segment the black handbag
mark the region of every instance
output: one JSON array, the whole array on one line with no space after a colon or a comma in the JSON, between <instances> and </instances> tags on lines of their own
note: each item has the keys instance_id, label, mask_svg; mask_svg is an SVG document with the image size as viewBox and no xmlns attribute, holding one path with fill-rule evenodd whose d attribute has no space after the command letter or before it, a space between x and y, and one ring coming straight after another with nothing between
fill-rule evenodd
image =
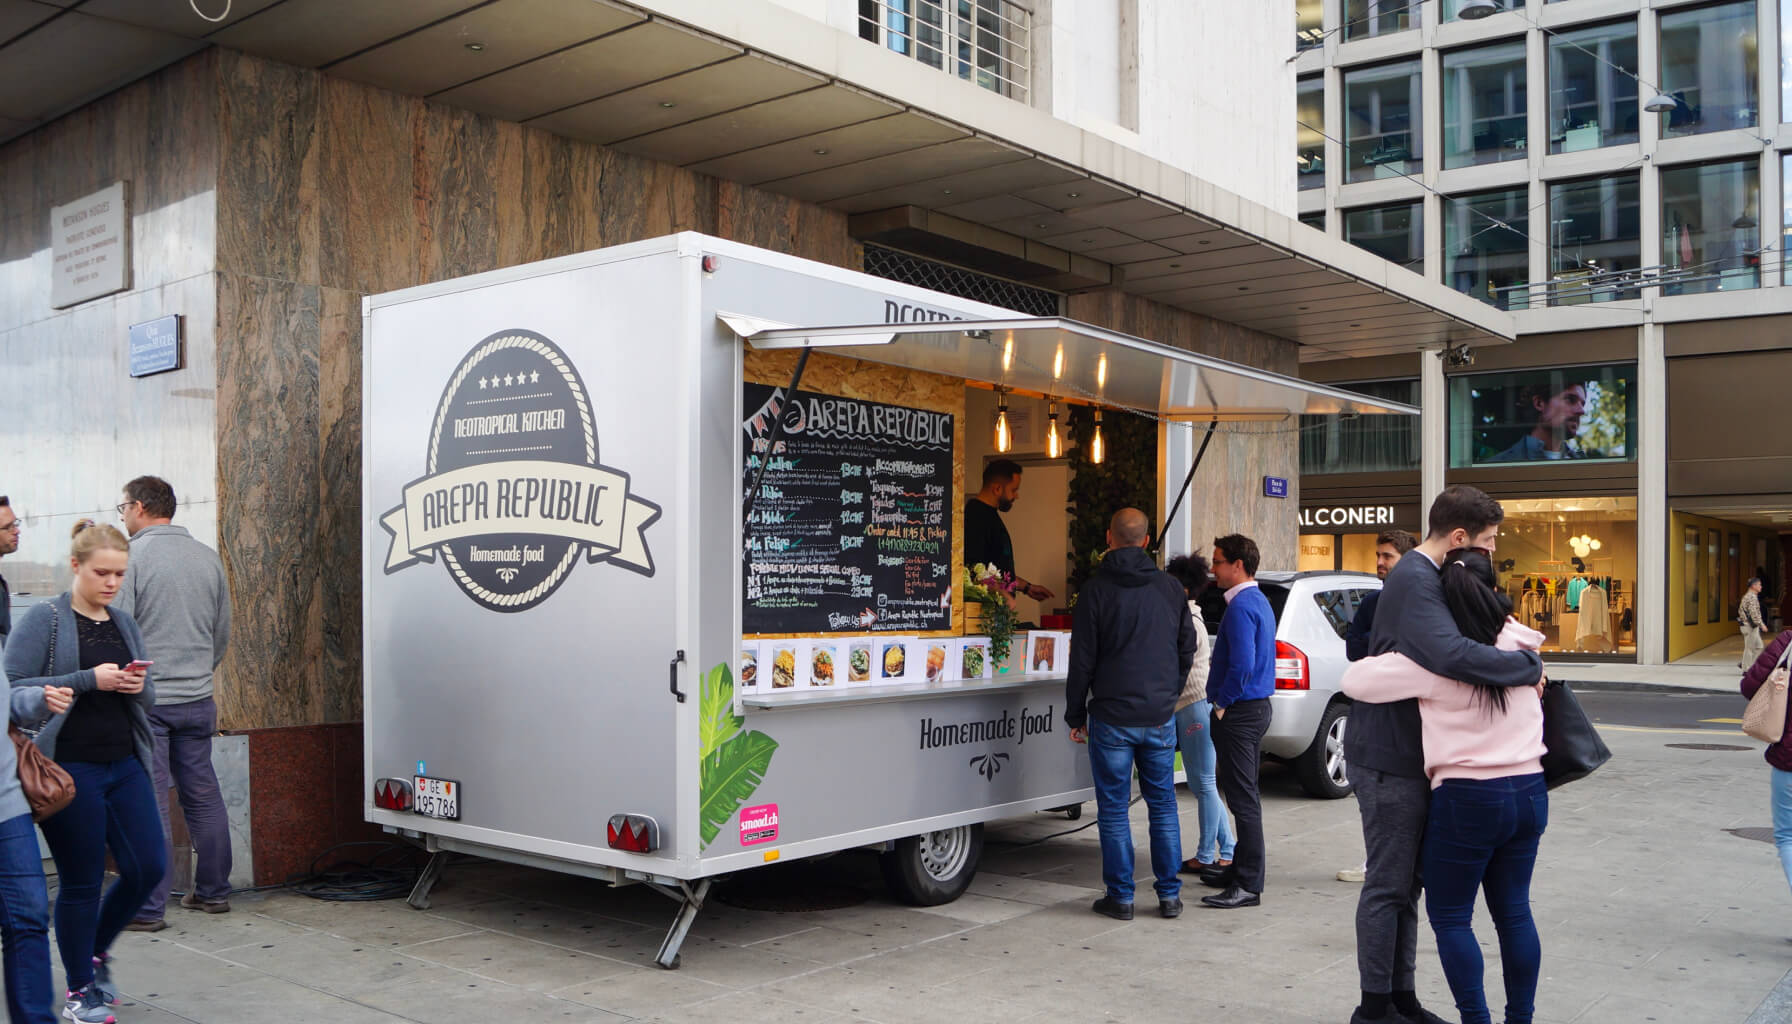
<instances>
[{"instance_id":1,"label":"black handbag","mask_svg":"<svg viewBox=\"0 0 1792 1024\"><path fill-rule=\"evenodd\" d=\"M1552 789L1587 776L1611 758L1611 753L1569 686L1565 682L1551 681L1546 685L1542 701L1544 722L1543 735L1546 751L1541 759L1547 786Z\"/></svg>"}]
</instances>

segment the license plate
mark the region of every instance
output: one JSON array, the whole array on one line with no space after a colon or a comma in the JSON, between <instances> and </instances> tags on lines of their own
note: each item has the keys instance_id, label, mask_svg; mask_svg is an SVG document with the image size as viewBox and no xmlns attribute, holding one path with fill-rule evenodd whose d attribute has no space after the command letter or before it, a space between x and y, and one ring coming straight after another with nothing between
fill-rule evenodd
<instances>
[{"instance_id":1,"label":"license plate","mask_svg":"<svg viewBox=\"0 0 1792 1024\"><path fill-rule=\"evenodd\" d=\"M414 775L414 810L417 814L442 820L460 820L459 804L461 786L457 781Z\"/></svg>"}]
</instances>

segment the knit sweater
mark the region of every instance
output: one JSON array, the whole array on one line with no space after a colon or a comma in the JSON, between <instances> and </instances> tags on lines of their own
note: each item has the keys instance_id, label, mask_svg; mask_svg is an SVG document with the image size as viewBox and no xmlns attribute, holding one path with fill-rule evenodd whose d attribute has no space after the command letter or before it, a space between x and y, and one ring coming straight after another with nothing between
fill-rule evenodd
<instances>
[{"instance_id":1,"label":"knit sweater","mask_svg":"<svg viewBox=\"0 0 1792 1024\"><path fill-rule=\"evenodd\" d=\"M1190 600L1189 604L1196 642L1194 660L1186 677L1184 687L1176 702L1174 710L1179 711L1183 708L1207 699L1206 691L1211 659L1211 642L1202 623L1201 610L1196 601Z\"/></svg>"},{"instance_id":2,"label":"knit sweater","mask_svg":"<svg viewBox=\"0 0 1792 1024\"><path fill-rule=\"evenodd\" d=\"M1213 647L1208 684L1208 697L1216 708L1223 709L1238 701L1269 698L1275 689L1275 618L1272 608L1258 586L1241 584L1231 596Z\"/></svg>"},{"instance_id":3,"label":"knit sweater","mask_svg":"<svg viewBox=\"0 0 1792 1024\"><path fill-rule=\"evenodd\" d=\"M1342 676L1342 691L1354 700L1377 704L1417 697L1420 714L1425 768L1434 788L1447 778L1492 779L1542 772L1540 759L1544 752L1542 703L1533 689L1507 688L1507 707L1503 714L1474 686L1428 672L1404 654L1388 653L1350 664ZM1494 646L1504 650L1537 650L1544 635L1509 618Z\"/></svg>"},{"instance_id":4,"label":"knit sweater","mask_svg":"<svg viewBox=\"0 0 1792 1024\"><path fill-rule=\"evenodd\" d=\"M138 624L155 667L159 705L188 703L213 696L213 673L225 655L231 624L230 594L219 556L209 547L193 538L184 527L162 524L141 528L130 540L130 565L112 609L129 614Z\"/></svg>"},{"instance_id":5,"label":"knit sweater","mask_svg":"<svg viewBox=\"0 0 1792 1024\"><path fill-rule=\"evenodd\" d=\"M16 623L5 652L4 665L14 693L13 715L19 716L18 694L21 689L35 690L37 705L49 721L36 736L37 745L54 760L56 740L68 712L51 717L42 706L42 686L72 687L75 702L98 688L94 670L79 668L80 654L78 627L69 592L65 592L55 599L32 606ZM146 771L153 775L153 744L148 715L155 702L155 685L146 673L144 688L129 700L134 752ZM134 620L126 613L115 608L108 610L133 659L145 658L143 638ZM52 617L58 622L54 664L48 664ZM7 757L13 756L8 743Z\"/></svg>"}]
</instances>

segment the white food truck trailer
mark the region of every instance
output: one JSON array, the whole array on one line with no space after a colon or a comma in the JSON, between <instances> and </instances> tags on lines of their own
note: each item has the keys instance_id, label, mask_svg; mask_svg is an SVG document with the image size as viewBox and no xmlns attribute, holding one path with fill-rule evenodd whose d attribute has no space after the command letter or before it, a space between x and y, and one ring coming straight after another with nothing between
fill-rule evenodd
<instances>
[{"instance_id":1,"label":"white food truck trailer","mask_svg":"<svg viewBox=\"0 0 1792 1024\"><path fill-rule=\"evenodd\" d=\"M982 469L963 469L962 425L937 410L806 391L856 371L889 382L947 378L956 389L993 386L1154 416L1179 436L1185 465L1202 424L1318 413L1415 411L1060 319L1038 318L689 232L364 299L364 673L366 818L434 853L411 897L421 907L451 852L652 887L680 904L656 961L669 968L714 879L753 867L856 848L880 849L893 890L913 903L944 903L960 894L978 865L984 821L1075 805L1092 797L1087 759L1064 728L1064 661L1011 656L1006 673L963 651L959 545L951 525Z\"/></svg>"}]
</instances>

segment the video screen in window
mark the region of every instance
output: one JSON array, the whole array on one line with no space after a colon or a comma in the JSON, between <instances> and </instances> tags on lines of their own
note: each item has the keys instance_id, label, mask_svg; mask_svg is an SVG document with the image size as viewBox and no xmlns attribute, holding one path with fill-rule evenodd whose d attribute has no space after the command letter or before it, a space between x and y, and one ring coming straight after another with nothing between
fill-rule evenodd
<instances>
[{"instance_id":1,"label":"video screen in window","mask_svg":"<svg viewBox=\"0 0 1792 1024\"><path fill-rule=\"evenodd\" d=\"M1616 364L1464 375L1452 378L1450 388L1450 464L1459 467L1555 462L1622 461L1635 459L1635 364Z\"/></svg>"}]
</instances>

